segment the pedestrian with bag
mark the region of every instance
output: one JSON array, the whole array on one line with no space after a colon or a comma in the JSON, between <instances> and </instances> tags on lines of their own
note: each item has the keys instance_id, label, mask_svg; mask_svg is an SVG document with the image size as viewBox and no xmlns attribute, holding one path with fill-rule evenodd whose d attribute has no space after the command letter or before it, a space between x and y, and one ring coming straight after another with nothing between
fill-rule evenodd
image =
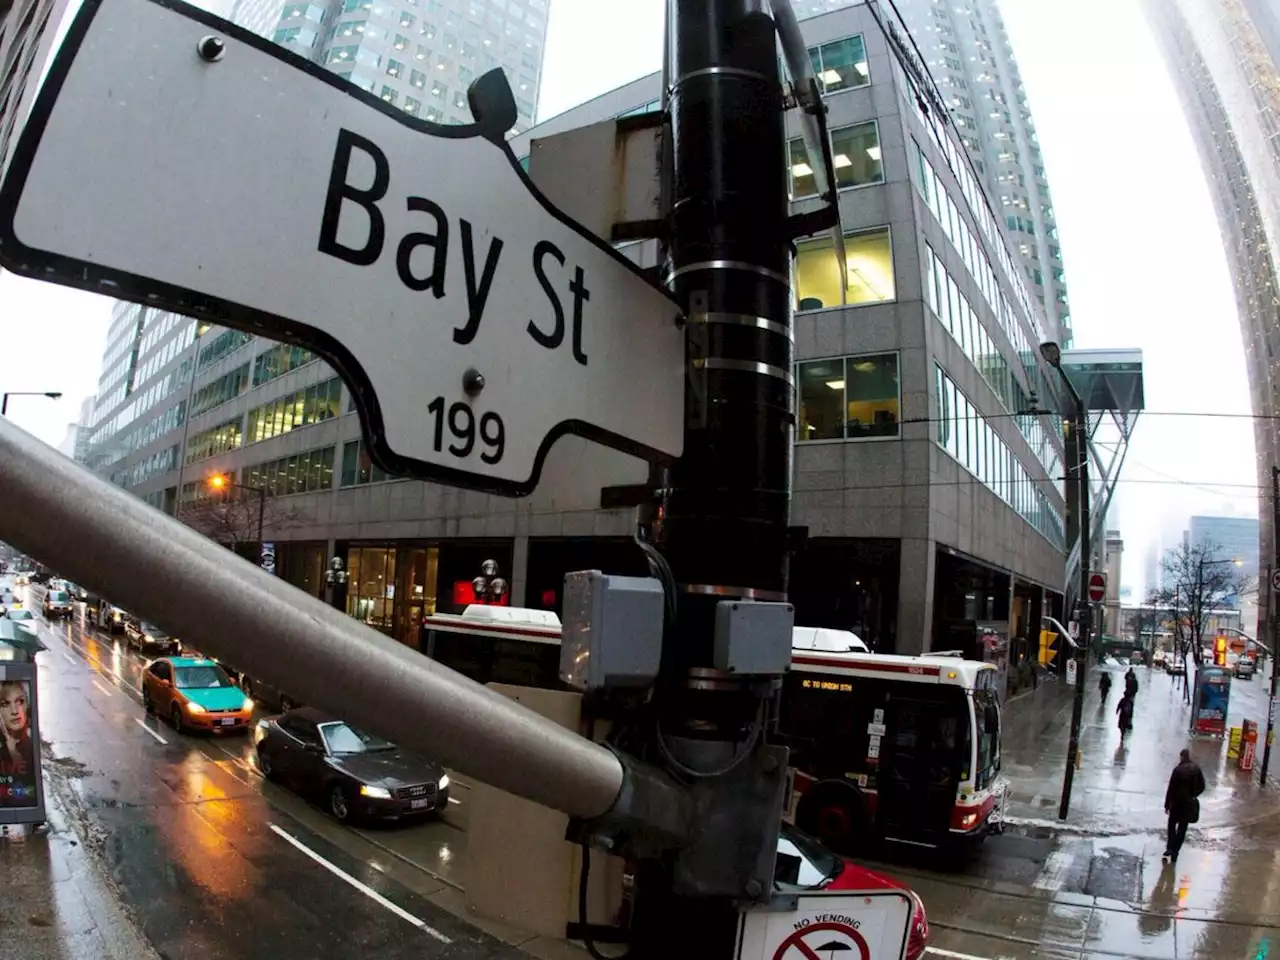
<instances>
[{"instance_id":1,"label":"pedestrian with bag","mask_svg":"<svg viewBox=\"0 0 1280 960\"><path fill-rule=\"evenodd\" d=\"M1132 699L1136 698L1136 694L1138 690L1138 682L1135 671L1130 667L1125 676L1125 687L1126 695Z\"/></svg>"},{"instance_id":2,"label":"pedestrian with bag","mask_svg":"<svg viewBox=\"0 0 1280 960\"><path fill-rule=\"evenodd\" d=\"M1181 750L1179 763L1172 772L1167 789L1164 807L1168 817L1166 850L1162 857L1175 863L1185 839L1189 824L1198 822L1200 813L1198 797L1205 791L1206 785L1202 770L1191 758L1189 749Z\"/></svg>"}]
</instances>

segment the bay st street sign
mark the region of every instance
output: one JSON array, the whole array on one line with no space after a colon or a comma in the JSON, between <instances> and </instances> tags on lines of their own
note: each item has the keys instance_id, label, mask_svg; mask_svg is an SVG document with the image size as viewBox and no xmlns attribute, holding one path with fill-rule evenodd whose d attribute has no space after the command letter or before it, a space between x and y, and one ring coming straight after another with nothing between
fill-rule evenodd
<instances>
[{"instance_id":1,"label":"bay st street sign","mask_svg":"<svg viewBox=\"0 0 1280 960\"><path fill-rule=\"evenodd\" d=\"M530 493L554 439L571 432L649 459L670 460L682 452L684 343L677 304L613 249L547 203L529 181L501 136L509 125L481 115L472 126L445 126L418 120L292 53L177 0L86 0L40 93L0 191L0 264L20 273L191 315L307 346L334 364L352 390L374 459L390 472L516 496Z\"/></svg>"}]
</instances>

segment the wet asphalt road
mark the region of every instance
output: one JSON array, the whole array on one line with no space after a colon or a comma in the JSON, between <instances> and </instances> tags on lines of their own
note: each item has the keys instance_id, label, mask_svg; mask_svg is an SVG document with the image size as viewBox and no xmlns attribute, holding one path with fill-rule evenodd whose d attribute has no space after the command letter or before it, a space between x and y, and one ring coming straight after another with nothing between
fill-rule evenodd
<instances>
[{"instance_id":1,"label":"wet asphalt road","mask_svg":"<svg viewBox=\"0 0 1280 960\"><path fill-rule=\"evenodd\" d=\"M466 788L454 790L459 801L439 822L355 830L338 825L310 803L262 779L256 769L250 736L182 736L142 710L139 687L144 658L127 648L122 635L110 637L84 625L78 615L70 622L39 623L39 633L51 650L39 657L40 720L47 778L79 834L101 855L127 908L161 957L212 960L267 957L289 960L368 954L382 958L465 957L515 957L521 954L461 921L434 901L458 900L454 852L465 831ZM32 609L38 609L40 587L29 588Z\"/></svg>"},{"instance_id":2,"label":"wet asphalt road","mask_svg":"<svg viewBox=\"0 0 1280 960\"><path fill-rule=\"evenodd\" d=\"M462 922L461 862L466 853L467 789L455 789L455 803L437 823L356 830L338 825L316 807L259 777L248 737L185 737L143 713L137 688L144 660L126 648L122 636L109 637L76 622L38 625L50 652L40 655L41 720L49 782L75 828L106 864L125 906L161 957L324 959L374 951L384 957L516 957L525 955ZM926 903L933 931L928 956L956 960L1068 960L1280 957L1280 815L1221 762L1207 773L1224 798L1221 817L1194 829L1178 865L1161 864L1163 836L1146 814L1163 793L1164 753L1181 745L1166 734L1183 722L1179 696L1147 680L1137 721L1148 733L1119 753L1106 710L1087 710L1086 756L1071 829L1065 832L1031 818L990 841L961 873L939 871L927 856L900 853L878 867L910 883ZM1061 775L1062 705L1051 693L1021 712L1012 709L1006 736L1007 772L1021 773L1021 787L1048 798ZM1253 716L1262 684L1255 682L1232 701ZM568 946L540 941L539 956L571 956ZM1215 744L1200 744L1206 766L1221 752Z\"/></svg>"}]
</instances>

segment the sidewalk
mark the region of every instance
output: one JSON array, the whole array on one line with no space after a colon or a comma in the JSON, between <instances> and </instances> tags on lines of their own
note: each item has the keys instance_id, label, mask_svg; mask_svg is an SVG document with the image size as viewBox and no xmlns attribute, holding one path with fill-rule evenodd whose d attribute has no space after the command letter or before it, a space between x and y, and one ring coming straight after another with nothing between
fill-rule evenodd
<instances>
[{"instance_id":1,"label":"sidewalk","mask_svg":"<svg viewBox=\"0 0 1280 960\"><path fill-rule=\"evenodd\" d=\"M1201 799L1202 815L1198 828L1239 825L1280 814L1280 757L1266 787L1258 787L1256 774L1242 773L1226 760L1226 739L1190 737L1187 732L1191 708L1184 702L1181 679L1140 666L1136 671L1139 681L1133 729L1122 747L1114 712L1123 686L1123 671L1113 671L1113 687L1105 705L1100 700L1097 684L1098 667L1091 665L1087 674L1080 744L1082 760L1075 773L1069 820L1063 826L1057 818L1065 766L1074 689L1057 680L1033 695L1012 700L1004 710L1003 775L1009 782L1007 813L1011 823L1051 826L1093 835L1123 834L1164 829L1163 799L1168 777L1184 747L1188 747L1206 775L1207 789ZM1261 678L1233 682L1228 725L1239 725L1244 717L1266 724L1267 680Z\"/></svg>"},{"instance_id":2,"label":"sidewalk","mask_svg":"<svg viewBox=\"0 0 1280 960\"><path fill-rule=\"evenodd\" d=\"M0 840L0 871L4 878L4 894L0 902L0 960L141 960L157 956L138 933L103 878L101 870L70 829L54 791L46 790L49 829L10 826Z\"/></svg>"}]
</instances>

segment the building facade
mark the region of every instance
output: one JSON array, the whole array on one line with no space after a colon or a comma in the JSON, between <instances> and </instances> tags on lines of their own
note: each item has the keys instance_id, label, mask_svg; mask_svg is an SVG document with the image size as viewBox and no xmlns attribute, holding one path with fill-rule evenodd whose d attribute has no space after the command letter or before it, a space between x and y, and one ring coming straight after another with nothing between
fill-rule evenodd
<instances>
[{"instance_id":1,"label":"building facade","mask_svg":"<svg viewBox=\"0 0 1280 960\"><path fill-rule=\"evenodd\" d=\"M409 114L429 121L455 124L472 122L466 92L473 79L499 66L506 72L515 100L519 119L513 134L532 126L535 117L547 28L548 0L319 0L273 5L277 18L271 31L262 33L281 45L308 58ZM241 0L237 8L251 30L272 13L270 0Z\"/></svg>"},{"instance_id":2,"label":"building facade","mask_svg":"<svg viewBox=\"0 0 1280 960\"><path fill-rule=\"evenodd\" d=\"M1260 526L1258 518L1210 516L1192 516L1183 539L1189 544L1210 545L1214 547L1214 559L1235 562L1239 574L1249 580L1254 580L1259 575L1259 534Z\"/></svg>"},{"instance_id":3,"label":"building facade","mask_svg":"<svg viewBox=\"0 0 1280 960\"><path fill-rule=\"evenodd\" d=\"M1044 163L1028 98L997 0L970 0L961 6L938 0L897 0L893 7L910 34L914 52L921 57L942 93L954 129L999 216L1003 218L1017 259L1021 261L1031 282L1030 292L1042 308L1051 337L1065 348L1072 345L1073 338L1063 257ZM843 8L865 0L805 0L797 5L804 15Z\"/></svg>"},{"instance_id":4,"label":"building facade","mask_svg":"<svg viewBox=\"0 0 1280 960\"><path fill-rule=\"evenodd\" d=\"M44 64L51 52L55 34L68 5L67 0L17 0L11 3L0 4L0 175L5 169L28 112Z\"/></svg>"},{"instance_id":5,"label":"building facade","mask_svg":"<svg viewBox=\"0 0 1280 960\"><path fill-rule=\"evenodd\" d=\"M1167 62L1169 76L1180 96L1213 200L1234 286L1252 398L1260 505L1259 546L1251 551L1256 575L1258 553L1270 559L1275 554L1269 497L1272 467L1280 464L1280 405L1277 392L1280 387L1280 138L1280 69L1280 10L1272 0L1146 0L1147 16ZM1271 591L1259 591L1259 628L1265 623Z\"/></svg>"},{"instance_id":6,"label":"building facade","mask_svg":"<svg viewBox=\"0 0 1280 960\"><path fill-rule=\"evenodd\" d=\"M881 652L960 648L997 657L1029 651L1043 613L1057 613L1064 568L1063 449L1055 417L1030 414L1033 393L1049 397L1036 344L1047 339L1046 322L1000 215L949 125L927 76L904 58L875 8L859 4L803 22L828 107L847 257L843 266L826 238L800 241L794 267L797 423L793 524L808 528L809 540L792 562L792 596L800 623L851 628ZM422 615L465 605L481 560L493 558L511 582L511 603L558 609L564 573L588 567L643 575L644 559L631 541L637 519L634 508L599 509L599 491L635 468L569 437L556 445L536 495L516 501L387 477L368 460L349 393L329 367L304 351L131 305L120 305L112 328L91 445L96 469L195 525L228 494L214 492L208 478L227 477L238 495L267 491L266 539L276 544L278 573L322 596L327 560L341 558L351 577L332 597L354 615L412 644ZM520 156L537 139L594 122L657 109L661 79L655 75L628 84L527 132L511 143ZM791 129L789 170L794 212L807 212L821 203L797 128Z\"/></svg>"}]
</instances>

